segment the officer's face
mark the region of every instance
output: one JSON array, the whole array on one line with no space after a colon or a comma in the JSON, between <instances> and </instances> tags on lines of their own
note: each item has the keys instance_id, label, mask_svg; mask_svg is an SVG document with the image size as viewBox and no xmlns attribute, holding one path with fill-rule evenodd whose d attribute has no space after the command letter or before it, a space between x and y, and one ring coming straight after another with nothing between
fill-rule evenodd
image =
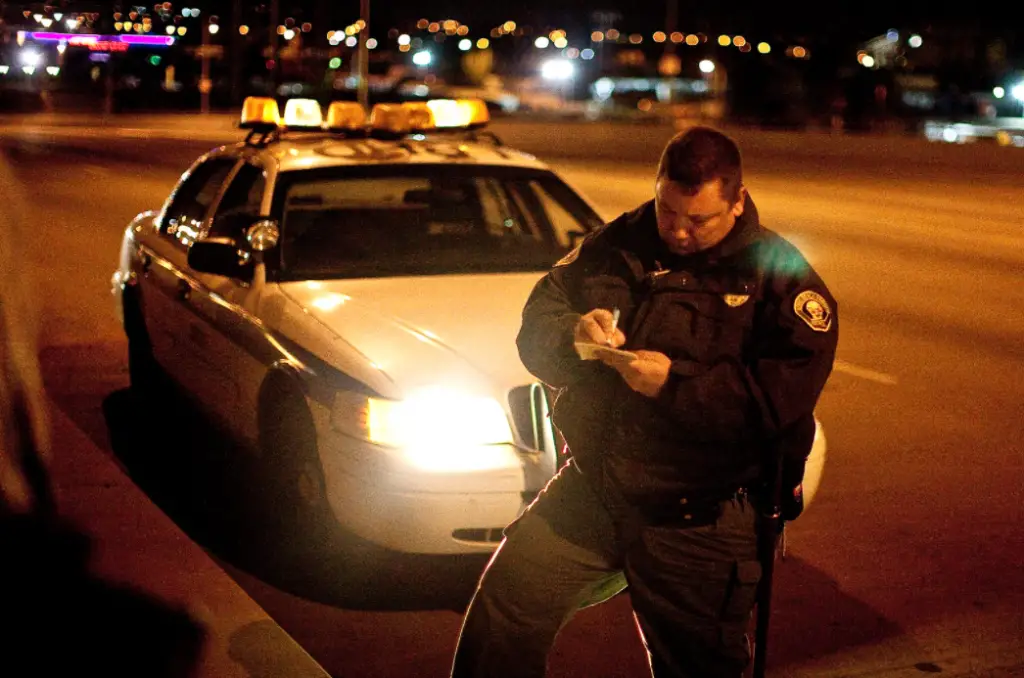
<instances>
[{"instance_id":1,"label":"officer's face","mask_svg":"<svg viewBox=\"0 0 1024 678\"><path fill-rule=\"evenodd\" d=\"M702 184L695 193L689 193L679 184L662 177L656 184L656 210L659 235L673 253L684 255L707 249L721 242L732 229L737 219L743 212L745 189L741 187L739 199L733 204L722 195L722 180L718 179Z\"/></svg>"}]
</instances>

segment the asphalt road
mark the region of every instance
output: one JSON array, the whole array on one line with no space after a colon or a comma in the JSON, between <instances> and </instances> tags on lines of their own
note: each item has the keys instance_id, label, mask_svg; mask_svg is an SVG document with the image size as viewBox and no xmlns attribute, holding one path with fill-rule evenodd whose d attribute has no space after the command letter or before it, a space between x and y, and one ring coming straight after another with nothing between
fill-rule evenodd
<instances>
[{"instance_id":1,"label":"asphalt road","mask_svg":"<svg viewBox=\"0 0 1024 678\"><path fill-rule=\"evenodd\" d=\"M765 223L801 246L841 302L840 358L817 411L828 434L829 456L822 487L812 508L790 528L788 558L779 569L770 663L773 676L1024 676L1024 312L1024 236L1020 211L1024 174L1003 156L989 178L976 154L963 148L965 173L952 155L921 172L783 150L751 155L747 182ZM101 409L105 396L125 385L124 344L108 293L123 225L138 211L159 206L186 163L205 146L134 139L78 142L74 149L42 139L6 139L31 209L32 223L21 238L22 260L43 311L44 364L50 391L60 407L92 438L110 449L110 436ZM380 565L387 576L356 578L378 564L341 559L311 564L321 576L297 577L295 570L253 567L252 561L225 565L253 597L334 676L441 676L446 672L460 622L459 611L478 563L417 560ZM551 676L645 676L645 663L624 596L579 615L561 635L551 659ZM653 166L574 158L557 165L610 216L649 198ZM229 560L231 549L209 548Z\"/></svg>"}]
</instances>

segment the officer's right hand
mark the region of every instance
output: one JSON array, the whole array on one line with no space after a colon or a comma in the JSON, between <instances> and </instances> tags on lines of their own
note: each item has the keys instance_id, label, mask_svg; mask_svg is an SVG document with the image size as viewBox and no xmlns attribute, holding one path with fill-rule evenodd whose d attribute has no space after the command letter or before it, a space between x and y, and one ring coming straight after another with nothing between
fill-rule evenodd
<instances>
[{"instance_id":1,"label":"officer's right hand","mask_svg":"<svg viewBox=\"0 0 1024 678\"><path fill-rule=\"evenodd\" d=\"M598 308L591 311L581 317L575 328L575 342L589 342L607 345L618 349L625 343L626 339L622 331L617 328L612 333L613 315L610 310Z\"/></svg>"}]
</instances>

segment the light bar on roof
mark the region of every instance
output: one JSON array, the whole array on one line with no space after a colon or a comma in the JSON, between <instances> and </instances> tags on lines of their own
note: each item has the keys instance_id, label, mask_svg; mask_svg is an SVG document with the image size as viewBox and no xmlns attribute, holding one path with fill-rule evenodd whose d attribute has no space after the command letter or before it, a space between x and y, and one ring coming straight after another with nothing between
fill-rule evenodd
<instances>
[{"instance_id":1,"label":"light bar on roof","mask_svg":"<svg viewBox=\"0 0 1024 678\"><path fill-rule=\"evenodd\" d=\"M323 127L323 119L322 110L319 103L313 99L288 99L285 107L283 125L290 128L319 129Z\"/></svg>"},{"instance_id":2,"label":"light bar on roof","mask_svg":"<svg viewBox=\"0 0 1024 678\"><path fill-rule=\"evenodd\" d=\"M337 131L348 131L352 132L365 130L367 119L366 110L357 102L331 102L328 108L325 125L328 130Z\"/></svg>"},{"instance_id":3,"label":"light bar on roof","mask_svg":"<svg viewBox=\"0 0 1024 678\"><path fill-rule=\"evenodd\" d=\"M281 123L279 109L275 99L267 97L248 97L244 100L239 128L255 128L268 127L277 128Z\"/></svg>"},{"instance_id":4,"label":"light bar on roof","mask_svg":"<svg viewBox=\"0 0 1024 678\"><path fill-rule=\"evenodd\" d=\"M372 108L370 116L370 125L374 131L398 135L406 135L420 129L413 126L413 110L407 104L377 104ZM429 109L424 108L415 114L419 123L430 122L429 120L424 120L423 110L425 110L428 117L430 116Z\"/></svg>"},{"instance_id":5,"label":"light bar on roof","mask_svg":"<svg viewBox=\"0 0 1024 678\"><path fill-rule=\"evenodd\" d=\"M439 128L468 128L486 125L490 119L489 113L485 103L479 99L438 99L427 101L426 105L432 113L435 125Z\"/></svg>"}]
</instances>

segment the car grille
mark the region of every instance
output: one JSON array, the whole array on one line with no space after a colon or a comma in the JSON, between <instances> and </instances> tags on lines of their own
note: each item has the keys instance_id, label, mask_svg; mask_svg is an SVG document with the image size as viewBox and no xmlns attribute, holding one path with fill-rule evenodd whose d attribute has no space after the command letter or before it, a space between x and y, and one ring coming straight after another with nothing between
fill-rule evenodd
<instances>
[{"instance_id":1,"label":"car grille","mask_svg":"<svg viewBox=\"0 0 1024 678\"><path fill-rule=\"evenodd\" d=\"M552 402L550 390L540 382L514 388L509 391L508 398L513 421L520 444L533 452L526 461L524 468L526 481L523 496L525 501L530 502L554 474L562 460L560 436L552 423L550 414Z\"/></svg>"}]
</instances>

